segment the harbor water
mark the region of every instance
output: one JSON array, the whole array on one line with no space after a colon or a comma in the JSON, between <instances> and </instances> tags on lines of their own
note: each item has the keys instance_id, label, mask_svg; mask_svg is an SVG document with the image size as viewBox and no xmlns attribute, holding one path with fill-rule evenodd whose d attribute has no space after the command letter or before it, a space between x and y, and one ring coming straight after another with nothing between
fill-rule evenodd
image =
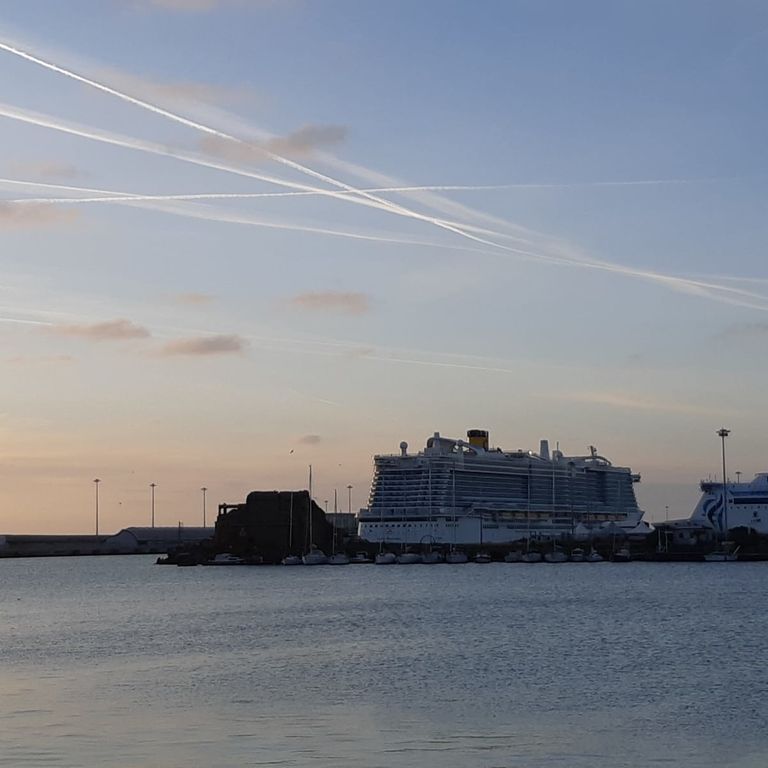
<instances>
[{"instance_id":1,"label":"harbor water","mask_svg":"<svg viewBox=\"0 0 768 768\"><path fill-rule=\"evenodd\" d=\"M239 768L264 765L447 768L521 766L604 767L647 766L764 768L768 761L766 646L768 642L768 564L519 564L404 566L178 568L157 566L147 557L0 560L0 767Z\"/></svg>"}]
</instances>

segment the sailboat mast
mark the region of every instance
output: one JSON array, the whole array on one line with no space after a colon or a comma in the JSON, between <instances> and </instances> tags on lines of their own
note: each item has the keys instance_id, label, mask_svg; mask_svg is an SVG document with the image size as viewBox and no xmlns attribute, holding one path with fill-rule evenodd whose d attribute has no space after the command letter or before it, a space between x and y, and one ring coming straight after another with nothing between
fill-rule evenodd
<instances>
[{"instance_id":1,"label":"sailboat mast","mask_svg":"<svg viewBox=\"0 0 768 768\"><path fill-rule=\"evenodd\" d=\"M456 529L457 525L456 508L456 476L455 465L452 472L452 500L453 522L453 546L455 550L455 546L456 548L457 533Z\"/></svg>"},{"instance_id":2,"label":"sailboat mast","mask_svg":"<svg viewBox=\"0 0 768 768\"><path fill-rule=\"evenodd\" d=\"M336 529L335 522L337 519L337 491L338 490L334 489L334 524L332 527L332 554L335 555L336 533Z\"/></svg>"},{"instance_id":3,"label":"sailboat mast","mask_svg":"<svg viewBox=\"0 0 768 768\"><path fill-rule=\"evenodd\" d=\"M293 549L293 490L290 494L289 511L289 540L288 544L289 554L291 554Z\"/></svg>"},{"instance_id":4,"label":"sailboat mast","mask_svg":"<svg viewBox=\"0 0 768 768\"><path fill-rule=\"evenodd\" d=\"M312 465L309 465L309 502L308 506L309 512L309 549L311 550L313 543L312 505Z\"/></svg>"}]
</instances>

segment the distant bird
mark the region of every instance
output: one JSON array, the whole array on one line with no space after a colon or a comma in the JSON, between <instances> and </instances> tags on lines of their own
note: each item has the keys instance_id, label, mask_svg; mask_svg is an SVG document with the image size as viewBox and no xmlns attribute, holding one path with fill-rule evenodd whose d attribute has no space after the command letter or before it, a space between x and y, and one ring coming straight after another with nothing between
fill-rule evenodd
<instances>
[{"instance_id":1,"label":"distant bird","mask_svg":"<svg viewBox=\"0 0 768 768\"><path fill-rule=\"evenodd\" d=\"M293 454L294 453L294 449L291 449L290 452L290 454Z\"/></svg>"}]
</instances>

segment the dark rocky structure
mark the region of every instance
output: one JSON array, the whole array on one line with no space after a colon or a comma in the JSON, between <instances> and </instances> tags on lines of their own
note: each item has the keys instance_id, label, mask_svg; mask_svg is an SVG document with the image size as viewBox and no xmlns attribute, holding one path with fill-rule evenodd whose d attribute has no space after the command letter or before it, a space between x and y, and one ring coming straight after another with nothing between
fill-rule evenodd
<instances>
[{"instance_id":1,"label":"dark rocky structure","mask_svg":"<svg viewBox=\"0 0 768 768\"><path fill-rule=\"evenodd\" d=\"M289 554L300 555L306 553L311 543L328 554L332 551L334 530L320 507L315 503L311 502L312 541L310 541L310 500L308 491L254 491L249 493L244 504L231 505L225 504L220 505L215 529L214 546L216 552L228 552L246 558L261 558L266 563L278 563Z\"/></svg>"}]
</instances>

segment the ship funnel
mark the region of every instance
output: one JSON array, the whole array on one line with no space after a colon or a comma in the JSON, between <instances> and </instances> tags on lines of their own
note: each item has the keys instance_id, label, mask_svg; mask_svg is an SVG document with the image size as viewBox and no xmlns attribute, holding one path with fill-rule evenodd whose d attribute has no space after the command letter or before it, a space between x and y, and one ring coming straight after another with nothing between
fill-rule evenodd
<instances>
[{"instance_id":1,"label":"ship funnel","mask_svg":"<svg viewBox=\"0 0 768 768\"><path fill-rule=\"evenodd\" d=\"M550 459L549 448L548 440L543 439L540 441L540 445L539 456L543 459L548 460Z\"/></svg>"},{"instance_id":2,"label":"ship funnel","mask_svg":"<svg viewBox=\"0 0 768 768\"><path fill-rule=\"evenodd\" d=\"M486 451L489 449L489 434L487 430L474 429L468 430L467 435L470 446L478 448L481 448Z\"/></svg>"}]
</instances>

